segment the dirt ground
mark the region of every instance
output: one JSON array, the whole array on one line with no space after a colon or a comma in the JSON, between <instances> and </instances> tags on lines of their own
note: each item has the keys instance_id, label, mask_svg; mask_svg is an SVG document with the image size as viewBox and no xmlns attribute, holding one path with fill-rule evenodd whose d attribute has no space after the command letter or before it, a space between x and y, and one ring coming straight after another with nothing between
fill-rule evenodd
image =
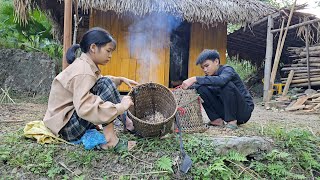
<instances>
[{"instance_id":1,"label":"dirt ground","mask_svg":"<svg viewBox=\"0 0 320 180\"><path fill-rule=\"evenodd\" d=\"M251 118L249 122L244 125L240 126L238 130L231 132L223 128L211 127L205 133L210 136L241 135L254 135L258 131L264 131L264 129L271 126L276 127L289 129L298 128L305 129L310 131L316 135L320 135L320 119L319 114L315 113L290 112L267 110L262 106L256 103L254 111ZM0 136L8 132L16 131L19 129L23 128L26 123L31 121L38 120L42 120L46 110L46 104L22 103L17 104L0 104Z\"/></svg>"}]
</instances>

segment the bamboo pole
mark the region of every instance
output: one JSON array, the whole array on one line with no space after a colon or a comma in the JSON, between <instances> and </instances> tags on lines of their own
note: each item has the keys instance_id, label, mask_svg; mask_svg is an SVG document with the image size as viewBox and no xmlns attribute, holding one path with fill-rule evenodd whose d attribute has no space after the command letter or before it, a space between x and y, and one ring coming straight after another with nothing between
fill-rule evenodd
<instances>
[{"instance_id":1,"label":"bamboo pole","mask_svg":"<svg viewBox=\"0 0 320 180\"><path fill-rule=\"evenodd\" d=\"M307 61L307 65L308 81L308 89L311 89L310 74L310 70L309 55L309 25L307 25L306 32L306 50L307 54L306 57Z\"/></svg>"},{"instance_id":2,"label":"bamboo pole","mask_svg":"<svg viewBox=\"0 0 320 180\"><path fill-rule=\"evenodd\" d=\"M289 74L288 78L286 82L284 90L282 94L282 96L286 96L288 92L289 88L290 85L294 75L294 70L291 70Z\"/></svg>"},{"instance_id":3,"label":"bamboo pole","mask_svg":"<svg viewBox=\"0 0 320 180\"><path fill-rule=\"evenodd\" d=\"M291 87L307 87L308 85L308 83L301 83L297 84L292 84ZM311 85L314 86L319 86L320 84L320 82L318 81L316 82L311 82Z\"/></svg>"},{"instance_id":4,"label":"bamboo pole","mask_svg":"<svg viewBox=\"0 0 320 180\"><path fill-rule=\"evenodd\" d=\"M309 80L311 84L311 82L316 82L320 81L320 77L313 77L309 79L309 78L302 79L292 80L291 84L292 82L292 84L307 83L309 84Z\"/></svg>"},{"instance_id":5,"label":"bamboo pole","mask_svg":"<svg viewBox=\"0 0 320 180\"><path fill-rule=\"evenodd\" d=\"M64 28L63 45L63 55L62 68L64 69L69 65L67 62L66 57L66 53L68 49L71 45L72 37L72 0L64 0Z\"/></svg>"},{"instance_id":6,"label":"bamboo pole","mask_svg":"<svg viewBox=\"0 0 320 180\"><path fill-rule=\"evenodd\" d=\"M296 24L285 28L285 30L290 29L292 29L307 25L315 23L320 22L320 19L316 19L308 21L302 23ZM275 29L270 32L272 33L276 33L282 30L280 29Z\"/></svg>"},{"instance_id":7,"label":"bamboo pole","mask_svg":"<svg viewBox=\"0 0 320 180\"><path fill-rule=\"evenodd\" d=\"M276 56L274 62L272 71L270 79L270 85L269 92L268 96L267 101L270 101L272 97L273 91L273 87L276 74L278 68L279 62L281 55L284 44L288 30L288 28L290 24L292 18L296 3L297 0L295 0L292 6L289 17L287 24L287 27L283 35L279 49L277 47L277 50L279 50L278 53L275 53L279 56Z\"/></svg>"},{"instance_id":8,"label":"bamboo pole","mask_svg":"<svg viewBox=\"0 0 320 180\"><path fill-rule=\"evenodd\" d=\"M273 18L270 14L268 17L268 22L267 37L266 52L265 59L264 76L264 86L263 101L266 101L268 95L268 91L270 87L270 78L272 61L273 49L273 35L271 32L271 30L274 26Z\"/></svg>"}]
</instances>

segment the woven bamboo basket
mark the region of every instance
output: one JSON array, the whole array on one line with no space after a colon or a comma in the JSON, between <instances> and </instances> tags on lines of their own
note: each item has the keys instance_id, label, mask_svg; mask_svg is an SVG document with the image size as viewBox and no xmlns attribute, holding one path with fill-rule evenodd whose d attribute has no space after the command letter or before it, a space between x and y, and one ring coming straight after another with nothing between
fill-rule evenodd
<instances>
[{"instance_id":1,"label":"woven bamboo basket","mask_svg":"<svg viewBox=\"0 0 320 180\"><path fill-rule=\"evenodd\" d=\"M178 114L180 117L181 131L187 133L198 133L206 131L209 128L204 124L201 111L201 106L202 100L200 96L197 93L195 89L190 89L184 90L180 88L178 88L173 91L173 93L176 99L178 107Z\"/></svg>"},{"instance_id":2,"label":"woven bamboo basket","mask_svg":"<svg viewBox=\"0 0 320 180\"><path fill-rule=\"evenodd\" d=\"M129 108L128 112L128 116L133 122L136 131L139 136L144 137L159 137L164 135L172 131L173 124L176 112L177 112L177 106L176 101L173 94L169 89L162 85L155 83L146 83L137 86L130 91L129 94L133 99L134 105ZM154 115L157 112L161 113L164 117L162 121L153 122L145 120L144 118Z\"/></svg>"}]
</instances>

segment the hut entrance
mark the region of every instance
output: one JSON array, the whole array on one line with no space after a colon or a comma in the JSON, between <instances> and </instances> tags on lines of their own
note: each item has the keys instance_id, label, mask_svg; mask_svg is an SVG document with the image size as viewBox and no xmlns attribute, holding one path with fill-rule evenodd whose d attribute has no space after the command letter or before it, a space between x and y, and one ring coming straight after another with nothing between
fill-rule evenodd
<instances>
[{"instance_id":1,"label":"hut entrance","mask_svg":"<svg viewBox=\"0 0 320 180\"><path fill-rule=\"evenodd\" d=\"M188 78L189 49L190 39L191 26L189 22L183 21L177 28L173 30L170 36L171 45L170 46L170 60L169 81L169 87L172 88L181 85L182 81Z\"/></svg>"}]
</instances>

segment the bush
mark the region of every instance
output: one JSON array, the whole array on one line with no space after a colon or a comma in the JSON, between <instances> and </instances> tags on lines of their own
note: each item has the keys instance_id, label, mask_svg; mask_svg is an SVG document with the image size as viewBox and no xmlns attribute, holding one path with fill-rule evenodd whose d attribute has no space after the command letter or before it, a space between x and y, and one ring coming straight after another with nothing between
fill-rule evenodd
<instances>
[{"instance_id":1,"label":"bush","mask_svg":"<svg viewBox=\"0 0 320 180\"><path fill-rule=\"evenodd\" d=\"M257 71L257 67L251 64L252 63L246 60L239 60L239 61L233 58L229 58L228 56L227 60L227 64L233 67L235 70L239 75L242 80L244 80L248 78L249 77Z\"/></svg>"},{"instance_id":2,"label":"bush","mask_svg":"<svg viewBox=\"0 0 320 180\"><path fill-rule=\"evenodd\" d=\"M15 18L13 0L4 0L0 2L0 47L11 48L15 48L24 49L30 51L38 51L47 53L50 57L62 59L62 45L58 41L54 40L52 34L51 35L52 26L51 22L44 12L38 9L32 11L28 20L28 24L22 25L17 22Z\"/></svg>"}]
</instances>

